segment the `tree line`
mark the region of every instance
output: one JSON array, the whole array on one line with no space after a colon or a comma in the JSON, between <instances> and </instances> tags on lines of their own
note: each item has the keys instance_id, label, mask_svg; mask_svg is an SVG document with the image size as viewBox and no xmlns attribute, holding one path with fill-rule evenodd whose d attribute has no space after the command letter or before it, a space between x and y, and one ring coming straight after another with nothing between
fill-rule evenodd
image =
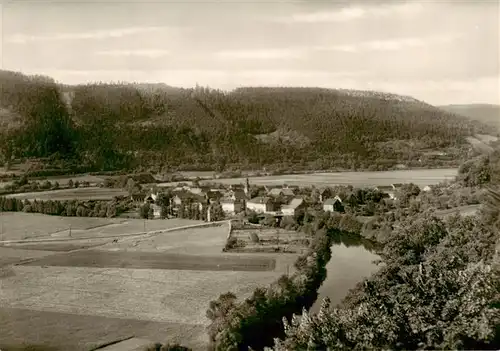
<instances>
[{"instance_id":1,"label":"tree line","mask_svg":"<svg viewBox=\"0 0 500 351\"><path fill-rule=\"evenodd\" d=\"M131 204L128 200L98 201L93 200L87 201L73 200L67 201L49 200L45 201L39 200L23 200L7 197L0 197L0 210L3 212L14 212L37 213L57 216L80 217L103 217L111 218L116 217L132 208Z\"/></svg>"}]
</instances>

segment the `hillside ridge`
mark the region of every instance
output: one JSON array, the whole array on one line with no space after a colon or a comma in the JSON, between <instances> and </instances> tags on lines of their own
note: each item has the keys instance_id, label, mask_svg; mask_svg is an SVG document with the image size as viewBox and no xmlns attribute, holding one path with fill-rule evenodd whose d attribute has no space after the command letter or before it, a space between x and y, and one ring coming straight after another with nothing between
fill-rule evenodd
<instances>
[{"instance_id":1,"label":"hillside ridge","mask_svg":"<svg viewBox=\"0 0 500 351\"><path fill-rule=\"evenodd\" d=\"M131 83L70 85L61 85L49 77L24 75L18 72L0 71L0 106L20 116L22 120L21 127L2 135L4 141L0 145L3 160L13 157L48 157L57 153L58 159L98 170L133 168L175 169L179 168L216 170L249 168L304 169L357 169L384 170L402 164L409 167L453 166L467 157L469 146L465 137L481 133L487 134L489 128L483 124L433 106L412 97L383 92L303 87L243 87L227 91L198 86L189 89L172 87L166 84ZM442 150L442 159L429 157L428 150Z\"/></svg>"}]
</instances>

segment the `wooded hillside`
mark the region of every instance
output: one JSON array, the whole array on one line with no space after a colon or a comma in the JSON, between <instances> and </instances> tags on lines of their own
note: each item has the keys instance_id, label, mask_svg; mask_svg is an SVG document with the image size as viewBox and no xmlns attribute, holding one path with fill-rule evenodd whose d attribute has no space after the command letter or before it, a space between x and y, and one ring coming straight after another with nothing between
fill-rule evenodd
<instances>
[{"instance_id":1,"label":"wooded hillside","mask_svg":"<svg viewBox=\"0 0 500 351\"><path fill-rule=\"evenodd\" d=\"M488 132L480 124L441 110L412 98L383 93L313 88L242 88L227 92L205 88L181 89L162 84L97 84L74 86L63 86L46 77L30 77L14 72L0 71L0 106L3 112L0 116L6 121L8 115L19 115L23 124L12 130L3 129L1 148L4 160L11 157L49 157L57 153L57 158L97 170L127 168L152 168L214 169L221 170L230 168L315 169L339 168L352 169L387 169L401 163L411 166L451 166L465 158L468 150L464 137L479 132ZM447 156L440 159L425 158L429 150L446 150Z\"/></svg>"}]
</instances>

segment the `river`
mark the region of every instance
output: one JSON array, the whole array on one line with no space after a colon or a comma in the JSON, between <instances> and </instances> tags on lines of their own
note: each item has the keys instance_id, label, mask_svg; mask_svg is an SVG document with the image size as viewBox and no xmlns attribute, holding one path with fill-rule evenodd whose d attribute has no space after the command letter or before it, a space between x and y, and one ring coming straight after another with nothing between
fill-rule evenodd
<instances>
[{"instance_id":1,"label":"river","mask_svg":"<svg viewBox=\"0 0 500 351\"><path fill-rule=\"evenodd\" d=\"M348 294L349 290L355 287L359 282L368 277L380 268L372 262L381 258L373 252L375 247L368 241L350 236L337 237L331 248L332 254L331 258L327 265L327 277L318 291L319 295L317 300L310 310L312 312L316 314L319 310L322 302L325 297L329 297L333 306L337 305Z\"/></svg>"}]
</instances>

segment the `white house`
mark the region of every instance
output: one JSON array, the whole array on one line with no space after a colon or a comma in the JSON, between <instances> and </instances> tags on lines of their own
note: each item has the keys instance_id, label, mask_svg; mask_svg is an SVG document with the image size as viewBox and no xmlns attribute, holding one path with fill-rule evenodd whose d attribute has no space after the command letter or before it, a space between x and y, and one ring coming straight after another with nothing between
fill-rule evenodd
<instances>
[{"instance_id":1,"label":"white house","mask_svg":"<svg viewBox=\"0 0 500 351\"><path fill-rule=\"evenodd\" d=\"M150 205L153 210L153 217L156 218L160 218L161 216L161 207L155 204L152 204Z\"/></svg>"},{"instance_id":2,"label":"white house","mask_svg":"<svg viewBox=\"0 0 500 351\"><path fill-rule=\"evenodd\" d=\"M342 199L338 196L333 197L335 198L330 198L324 201L323 206L323 210L326 212L342 212L344 211L344 207L342 203Z\"/></svg>"},{"instance_id":3,"label":"white house","mask_svg":"<svg viewBox=\"0 0 500 351\"><path fill-rule=\"evenodd\" d=\"M251 210L260 213L271 212L273 209L273 202L271 198L267 197L263 196L265 197L256 197L247 201L246 204L246 208L247 210Z\"/></svg>"},{"instance_id":4,"label":"white house","mask_svg":"<svg viewBox=\"0 0 500 351\"><path fill-rule=\"evenodd\" d=\"M223 212L227 214L235 214L240 212L243 211L244 207L243 201L235 199L229 198L223 198L219 201L222 207Z\"/></svg>"},{"instance_id":5,"label":"white house","mask_svg":"<svg viewBox=\"0 0 500 351\"><path fill-rule=\"evenodd\" d=\"M295 198L290 201L290 203L281 207L281 212L286 216L293 216L295 215L297 210L304 208L306 204L303 198Z\"/></svg>"}]
</instances>

